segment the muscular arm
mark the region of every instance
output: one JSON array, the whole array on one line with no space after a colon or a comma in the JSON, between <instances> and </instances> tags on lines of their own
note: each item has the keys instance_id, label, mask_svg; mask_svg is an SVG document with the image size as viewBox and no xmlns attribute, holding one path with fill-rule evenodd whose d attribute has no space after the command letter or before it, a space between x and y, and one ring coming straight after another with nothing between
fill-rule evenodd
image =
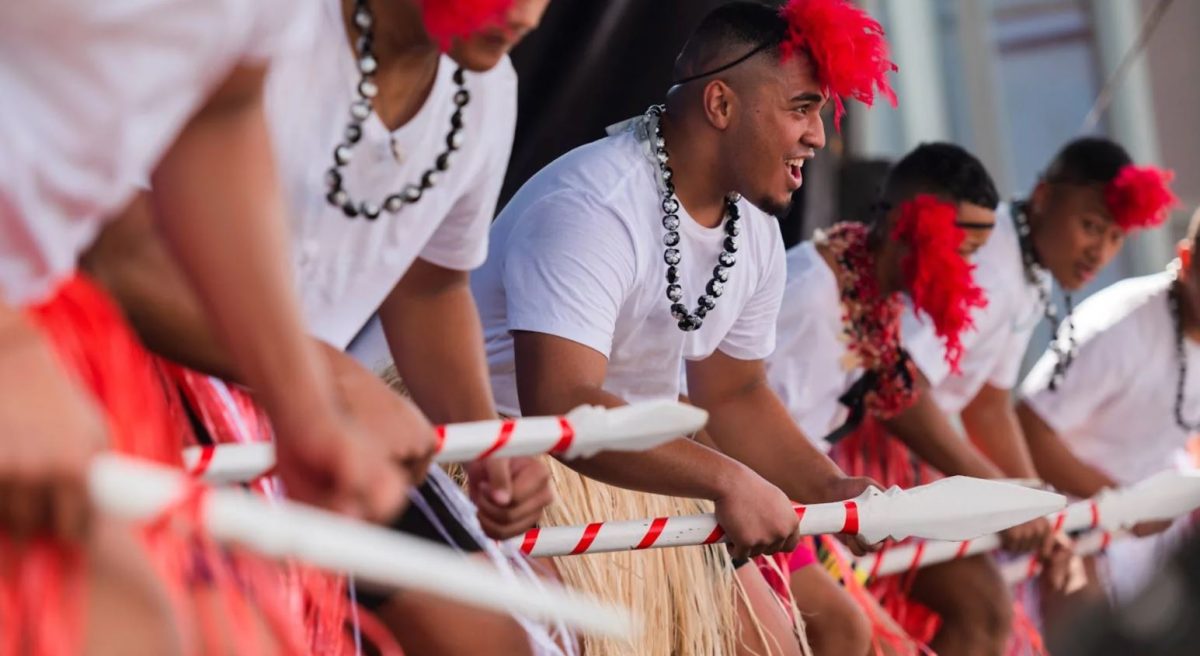
<instances>
[{"instance_id":1,"label":"muscular arm","mask_svg":"<svg viewBox=\"0 0 1200 656\"><path fill-rule=\"evenodd\" d=\"M986 383L961 413L964 428L971 441L998 466L1005 476L1016 478L1036 478L1037 474L1013 407L1010 390Z\"/></svg>"},{"instance_id":2,"label":"muscular arm","mask_svg":"<svg viewBox=\"0 0 1200 656\"><path fill-rule=\"evenodd\" d=\"M918 397L914 404L896 416L882 422L892 433L903 441L919 456L938 470L949 475L964 475L985 478L998 478L1002 476L1000 470L990 462L957 433L942 410L937 405L924 378L918 373Z\"/></svg>"},{"instance_id":3,"label":"muscular arm","mask_svg":"<svg viewBox=\"0 0 1200 656\"><path fill-rule=\"evenodd\" d=\"M812 503L845 499L838 484L845 476L831 460L815 448L792 419L767 382L764 364L759 360L738 360L718 351L707 359L688 363L688 390L692 402L710 412L707 433L721 451L743 463L780 488L793 500Z\"/></svg>"},{"instance_id":4,"label":"muscular arm","mask_svg":"<svg viewBox=\"0 0 1200 656\"><path fill-rule=\"evenodd\" d=\"M608 361L601 353L568 339L541 333L519 331L514 333L518 389L522 415L562 414L582 404L615 407L627 404L623 399L602 389ZM566 464L585 475L615 486L667 495L715 500L725 493L742 466L721 454L690 439L679 439L645 452L633 453L602 453L590 458L574 460Z\"/></svg>"},{"instance_id":5,"label":"muscular arm","mask_svg":"<svg viewBox=\"0 0 1200 656\"><path fill-rule=\"evenodd\" d=\"M418 259L385 300L379 312L385 335L398 372L416 403L435 424L495 419L495 407L488 379L481 324L469 284L469 272L451 270Z\"/></svg>"},{"instance_id":6,"label":"muscular arm","mask_svg":"<svg viewBox=\"0 0 1200 656\"><path fill-rule=\"evenodd\" d=\"M1107 487L1116 487L1116 482L1105 474L1079 459L1070 451L1051 427L1023 400L1017 407L1015 412L1023 431L1033 463L1042 479L1062 492L1087 499Z\"/></svg>"}]
</instances>

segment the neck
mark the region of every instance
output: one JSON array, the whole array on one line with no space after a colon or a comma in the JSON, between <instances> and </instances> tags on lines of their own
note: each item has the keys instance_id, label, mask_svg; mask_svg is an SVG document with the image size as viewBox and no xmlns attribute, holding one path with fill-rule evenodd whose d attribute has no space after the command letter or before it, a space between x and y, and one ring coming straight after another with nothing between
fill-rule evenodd
<instances>
[{"instance_id":1,"label":"neck","mask_svg":"<svg viewBox=\"0 0 1200 656\"><path fill-rule=\"evenodd\" d=\"M379 90L373 104L375 110L388 129L395 129L413 118L427 99L435 80L440 56L439 48L426 34L419 10L414 2L366 0L373 19L371 50L379 66L373 78ZM346 33L352 36L351 50L361 33L354 21L355 0L342 0L342 15Z\"/></svg>"},{"instance_id":2,"label":"neck","mask_svg":"<svg viewBox=\"0 0 1200 656\"><path fill-rule=\"evenodd\" d=\"M889 241L885 239L874 230L871 231L868 243L868 249L872 255L874 268L873 273L877 287L884 297L902 291L899 261L899 255L894 248L888 248Z\"/></svg>"},{"instance_id":3,"label":"neck","mask_svg":"<svg viewBox=\"0 0 1200 656\"><path fill-rule=\"evenodd\" d=\"M689 139L685 119L665 112L660 119L662 132L665 139L677 197L694 221L708 228L720 225L725 215L725 197L728 190L717 174L710 151L697 139Z\"/></svg>"}]
</instances>

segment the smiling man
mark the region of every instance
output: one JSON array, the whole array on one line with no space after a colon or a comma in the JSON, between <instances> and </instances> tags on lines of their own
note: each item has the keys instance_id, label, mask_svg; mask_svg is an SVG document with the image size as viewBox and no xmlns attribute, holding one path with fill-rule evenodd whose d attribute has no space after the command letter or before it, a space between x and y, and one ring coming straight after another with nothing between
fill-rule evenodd
<instances>
[{"instance_id":1,"label":"smiling man","mask_svg":"<svg viewBox=\"0 0 1200 656\"><path fill-rule=\"evenodd\" d=\"M1054 385L1068 372L1074 341L1070 327L1070 293L1081 288L1116 255L1129 232L1161 222L1163 205L1169 198L1162 177L1148 169L1134 166L1124 148L1106 139L1089 137L1070 142L1055 156L1028 199L1000 205L992 237L976 255L977 281L986 294L987 306L973 313L975 328L964 335L958 371L953 373L945 358L945 346L932 328L909 308L903 320L904 344L931 391L932 398L946 415L959 417L969 439L1008 478L1033 478L1037 476L1014 411L1011 390L1017 381L1020 364L1034 330L1044 318L1057 325L1057 312L1049 297L1055 279L1067 294L1067 329L1052 347L1055 362L1049 384ZM911 596L942 616L931 647L940 654L1001 654L1009 638L1012 611L1008 591L992 561L982 555L921 569L914 579ZM921 480L912 467L894 465L911 461L907 447L874 424L839 444L837 458L854 473L879 475L886 484L909 486ZM1016 552L1039 548L1045 556L1053 549L1051 526L1046 520L1037 520L1003 532L1005 548ZM930 456L917 452L924 462L942 469Z\"/></svg>"},{"instance_id":2,"label":"smiling man","mask_svg":"<svg viewBox=\"0 0 1200 656\"><path fill-rule=\"evenodd\" d=\"M878 24L844 0L792 0L780 12L756 3L738 2L719 7L702 21L677 60L676 81L665 101L603 139L567 153L527 182L493 225L488 262L471 277L483 319L493 386L502 412L552 415L582 404L617 406L631 401L678 396L683 361L691 400L710 412L711 447L686 438L640 454L606 454L570 464L573 469L609 485L588 481L564 467L556 470L560 502L547 511L554 524L696 512L698 503L680 497L711 501L731 543L735 559L792 549L797 541L797 519L789 501L827 501L856 497L871 481L847 477L806 440L766 382L763 359L772 351L785 274L783 242L773 212L782 212L803 180L803 164L825 145L822 105L847 95L870 102L877 90L890 96L885 76L891 68ZM750 601L738 620L731 597L732 579L722 550L690 549L563 558L556 563L568 582L634 606L651 626L638 653L733 654L742 649L790 654L800 651L791 625L755 567L739 567L736 574ZM587 643L587 654L629 653L627 646ZM844 57L837 45L875 56Z\"/></svg>"}]
</instances>

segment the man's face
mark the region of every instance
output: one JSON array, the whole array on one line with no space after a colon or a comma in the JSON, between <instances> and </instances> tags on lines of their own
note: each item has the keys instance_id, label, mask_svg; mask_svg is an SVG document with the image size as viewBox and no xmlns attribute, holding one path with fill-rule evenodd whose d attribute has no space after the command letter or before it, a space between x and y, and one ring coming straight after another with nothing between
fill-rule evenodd
<instances>
[{"instance_id":1,"label":"man's face","mask_svg":"<svg viewBox=\"0 0 1200 656\"><path fill-rule=\"evenodd\" d=\"M1114 222L1104 200L1100 186L1091 186L1055 183L1041 183L1035 191L1031 203L1032 220L1038 223L1035 236L1035 245L1039 259L1065 290L1072 291L1081 288L1112 260L1123 245L1125 234Z\"/></svg>"},{"instance_id":2,"label":"man's face","mask_svg":"<svg viewBox=\"0 0 1200 656\"><path fill-rule=\"evenodd\" d=\"M551 0L513 0L512 5L499 20L489 24L468 38L455 40L448 51L449 56L464 69L475 72L483 72L494 68L511 49L517 45L524 36L537 27L548 5Z\"/></svg>"},{"instance_id":3,"label":"man's face","mask_svg":"<svg viewBox=\"0 0 1200 656\"><path fill-rule=\"evenodd\" d=\"M785 214L794 193L803 183L803 167L825 143L824 124L820 113L827 100L816 79L808 58L798 55L782 63L770 56L753 59L754 69L738 80L735 90L739 101L729 129L723 133L722 162L732 167L729 178L738 181L736 190L761 209L773 214Z\"/></svg>"},{"instance_id":4,"label":"man's face","mask_svg":"<svg viewBox=\"0 0 1200 656\"><path fill-rule=\"evenodd\" d=\"M968 202L958 204L958 224L964 231L965 235L958 252L965 258L970 259L989 239L996 221L995 210Z\"/></svg>"}]
</instances>

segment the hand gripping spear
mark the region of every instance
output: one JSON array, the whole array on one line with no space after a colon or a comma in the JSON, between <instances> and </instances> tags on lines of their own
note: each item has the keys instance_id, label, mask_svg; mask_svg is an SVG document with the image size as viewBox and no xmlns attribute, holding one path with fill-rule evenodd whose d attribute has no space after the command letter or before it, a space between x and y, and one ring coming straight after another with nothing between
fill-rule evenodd
<instances>
[{"instance_id":1,"label":"hand gripping spear","mask_svg":"<svg viewBox=\"0 0 1200 656\"><path fill-rule=\"evenodd\" d=\"M914 536L947 540L975 537L1003 529L1063 508L1066 500L1062 495L995 481L956 476L907 490L894 487L884 492L872 487L855 499L841 502L794 506L800 521L800 533L806 535L839 533L860 535L869 542ZM596 522L589 525L533 529L523 536L510 541L532 556L555 556L667 547L711 544L725 541L725 535L712 513L614 522Z\"/></svg>"},{"instance_id":2,"label":"hand gripping spear","mask_svg":"<svg viewBox=\"0 0 1200 656\"><path fill-rule=\"evenodd\" d=\"M495 458L541 454L555 455L567 460L591 456L605 450L628 451L646 450L699 430L707 422L707 413L702 409L673 401L652 401L608 409L592 406L580 406L563 417L539 417L471 422L441 426L437 430L439 439L436 463L453 463ZM186 469L211 484L231 484L248 482L271 472L275 462L273 446L267 442L187 448L183 455Z\"/></svg>"},{"instance_id":3,"label":"hand gripping spear","mask_svg":"<svg viewBox=\"0 0 1200 656\"><path fill-rule=\"evenodd\" d=\"M1101 492L1094 499L1077 502L1049 518L1057 529L1069 532L1098 528L1114 531L1130 528L1139 522L1173 519L1200 507L1200 473L1165 471L1129 487ZM1000 537L995 534L964 542L927 542L908 545L858 559L856 567L870 572L872 577L889 575L908 570L994 550L1000 547Z\"/></svg>"}]
</instances>

